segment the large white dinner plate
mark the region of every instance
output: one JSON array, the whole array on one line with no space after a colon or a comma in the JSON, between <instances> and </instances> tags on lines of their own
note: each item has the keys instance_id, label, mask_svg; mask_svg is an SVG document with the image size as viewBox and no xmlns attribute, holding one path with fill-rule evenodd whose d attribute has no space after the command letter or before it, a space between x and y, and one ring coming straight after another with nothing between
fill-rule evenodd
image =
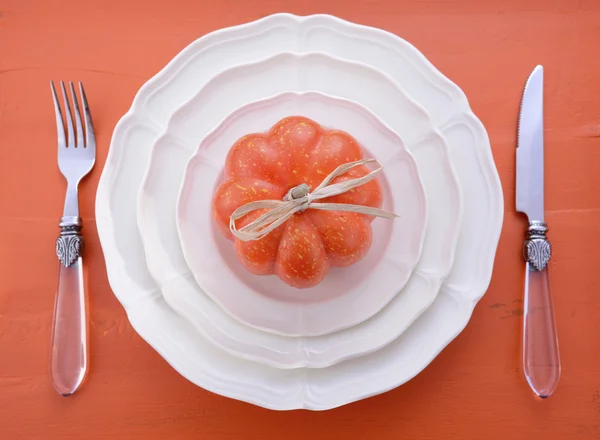
<instances>
[{"instance_id":1,"label":"large white dinner plate","mask_svg":"<svg viewBox=\"0 0 600 440\"><path fill-rule=\"evenodd\" d=\"M138 219L151 272L161 288L167 303L184 316L207 338L231 353L283 368L298 367L323 367L376 349L392 341L405 330L434 299L442 282L450 270L458 234L461 204L458 184L448 157L447 146L442 137L433 129L425 111L410 99L386 76L367 66L338 60L321 54L302 56L287 53L274 56L261 62L240 66L217 75L173 115L165 132L156 142L140 193ZM303 88L318 87L340 95L365 101L387 119L392 129L403 133L405 142L416 157L425 186L430 213L428 217L427 235L421 259L407 286L377 315L363 324L321 337L287 338L272 335L243 326L222 312L197 286L184 259L175 225L175 202L184 170L190 157L208 131L230 112L234 111L241 92L243 100L296 87L295 79L300 75L314 79L304 82ZM221 102L218 109L203 104L210 99ZM346 85L355 81L362 83L360 91ZM272 76L289 78L286 82L273 81ZM278 319L277 315L263 313L267 318ZM386 96L389 100L380 100L378 96Z\"/></svg>"},{"instance_id":2,"label":"large white dinner plate","mask_svg":"<svg viewBox=\"0 0 600 440\"><path fill-rule=\"evenodd\" d=\"M463 92L433 67L417 49L402 39L384 31L356 25L328 16L297 17L285 14L272 16L249 24L212 33L191 44L140 90L130 110L117 125L98 190L96 208L98 230L105 255L109 279L115 293L126 309L133 327L178 371L194 383L216 393L275 409L328 409L389 390L409 380L423 369L466 325L476 304L488 287L503 217L502 193L485 128L471 112ZM233 52L239 62L250 60L266 48L289 42L289 36L303 34L298 50L321 50L375 66L403 85L412 97L425 107L448 141L463 195L464 214L454 266L435 301L400 338L377 352L342 363L330 368L285 370L272 368L231 356L198 335L192 325L168 306L147 269L135 215L136 198L152 145L166 125L167 116L193 93L173 86L172 80L175 75L198 79L207 69L220 71Z\"/></svg>"},{"instance_id":3,"label":"large white dinner plate","mask_svg":"<svg viewBox=\"0 0 600 440\"><path fill-rule=\"evenodd\" d=\"M316 93L289 93L275 96L265 102L253 102L234 111L208 136L198 142L198 137L186 137L187 132L179 130L188 124L169 124L167 134L194 152L183 176L177 176L182 184L177 209L177 228L185 259L202 292L194 291L194 297L206 293L234 317L251 327L288 336L313 336L326 335L364 322L380 310L405 286L421 254L427 217L427 206L424 187L418 172L416 161L399 136L364 107L354 102ZM247 271L237 257L232 243L215 227L212 214L213 193L222 182L225 163L230 147L239 139L250 133L266 132L281 120L290 116L303 116L315 121L323 127L347 132L363 147L365 157L375 158L384 170L378 177L382 189L383 209L401 215L395 219L376 218L368 227L372 230L372 241L366 256L350 267L330 268L322 282L311 288L300 289L289 286L276 276L256 276ZM322 70L322 65L336 62L328 56L283 54L259 66L263 75L252 75L253 81L264 86L251 87L240 78L247 77L248 65L235 68L239 75L227 74L233 81L220 84L220 99L228 104L219 108L229 114L229 105L235 105L239 90L252 90L257 97L265 93L270 96L273 66L287 65L291 71L282 73L294 87L320 90L326 81L340 83L340 75L314 75L317 81L296 83L294 78L311 76L309 72ZM186 115L186 121L202 120L209 111L218 118L219 112L204 108L201 92L187 110L205 110ZM429 303L424 297L418 307L405 309L398 317L403 323L410 323ZM339 63L341 73L349 66ZM422 117L426 117L420 108L415 108Z\"/></svg>"}]
</instances>

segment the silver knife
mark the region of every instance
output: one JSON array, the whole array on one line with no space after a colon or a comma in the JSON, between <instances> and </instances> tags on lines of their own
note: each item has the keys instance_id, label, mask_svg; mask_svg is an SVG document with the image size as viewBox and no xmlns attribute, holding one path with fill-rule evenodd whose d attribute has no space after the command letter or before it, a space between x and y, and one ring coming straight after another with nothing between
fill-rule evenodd
<instances>
[{"instance_id":1,"label":"silver knife","mask_svg":"<svg viewBox=\"0 0 600 440\"><path fill-rule=\"evenodd\" d=\"M525 276L523 335L523 366L526 379L533 391L542 398L547 398L554 392L560 379L561 369L557 335L551 294L548 263L551 257L551 245L546 236L548 227L544 219L544 153L543 124L543 66L537 65L527 80L522 98L519 121L516 163L516 210L527 215L529 222L527 238L524 244L523 254L526 261Z\"/></svg>"}]
</instances>

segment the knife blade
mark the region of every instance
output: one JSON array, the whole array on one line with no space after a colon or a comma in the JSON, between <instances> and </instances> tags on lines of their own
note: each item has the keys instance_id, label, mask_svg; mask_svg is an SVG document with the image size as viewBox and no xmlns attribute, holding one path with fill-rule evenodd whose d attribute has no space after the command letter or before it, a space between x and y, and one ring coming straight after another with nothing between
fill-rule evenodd
<instances>
[{"instance_id":1,"label":"knife blade","mask_svg":"<svg viewBox=\"0 0 600 440\"><path fill-rule=\"evenodd\" d=\"M543 127L543 66L536 66L527 81L523 95L519 119L517 151L517 193L516 202L518 211L526 214L530 221L544 221L544 160Z\"/></svg>"},{"instance_id":2,"label":"knife blade","mask_svg":"<svg viewBox=\"0 0 600 440\"><path fill-rule=\"evenodd\" d=\"M537 65L527 80L523 94L519 118L516 163L516 210L527 215L529 222L528 235L523 248L523 255L526 261L525 274L523 333L523 368L526 379L533 391L542 398L547 398L554 392L560 379L561 369L557 335L551 294L548 264L551 257L551 245L546 236L548 227L544 220L544 158L543 89L544 83L543 66Z\"/></svg>"}]
</instances>

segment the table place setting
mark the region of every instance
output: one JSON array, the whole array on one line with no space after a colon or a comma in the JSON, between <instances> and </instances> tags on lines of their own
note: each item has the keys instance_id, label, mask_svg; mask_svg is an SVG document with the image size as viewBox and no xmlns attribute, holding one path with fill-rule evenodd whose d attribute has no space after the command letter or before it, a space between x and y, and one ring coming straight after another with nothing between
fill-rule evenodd
<instances>
[{"instance_id":1,"label":"table place setting","mask_svg":"<svg viewBox=\"0 0 600 440\"><path fill-rule=\"evenodd\" d=\"M0 224L6 235L0 305L0 439L128 438L159 439L365 438L520 439L583 440L600 438L600 401L597 280L595 252L600 244L600 204L595 196L600 177L593 169L600 158L596 84L600 68L591 43L600 37L600 4L558 2L541 7L534 2L324 2L224 2L108 2L83 8L73 0L35 6L10 0L0 11L0 29L5 43L0 69L0 130L4 209Z\"/></svg>"},{"instance_id":2,"label":"table place setting","mask_svg":"<svg viewBox=\"0 0 600 440\"><path fill-rule=\"evenodd\" d=\"M471 110L463 92L428 61L415 47L396 35L326 15L274 14L253 22L213 32L191 43L139 90L130 109L117 124L97 191L96 219L110 284L136 332L187 380L214 393L275 410L334 408L396 388L418 374L462 331L489 284L503 218L503 196L485 128ZM83 281L65 280L64 272L75 271L80 276L82 244L78 212L66 206L57 247L61 268L54 323L52 374L57 391L66 396L76 391L86 370ZM558 362L558 352L546 346L554 336L554 327L543 328L552 318L536 318L539 307L551 312L549 296L536 301L549 254L542 216L533 216L526 248L528 277L525 322L527 377L537 394L552 393L558 372L550 380L539 362ZM66 93L67 149L54 87L59 137L59 164L68 181L67 204L95 151L89 109L81 86L87 139L85 148L79 108L73 92L74 129ZM541 123L524 114L521 118L519 179L520 209L529 214L527 202L539 207L540 181L532 180L542 165ZM539 117L541 107L525 94L523 111ZM77 161L83 151L88 162Z\"/></svg>"}]
</instances>

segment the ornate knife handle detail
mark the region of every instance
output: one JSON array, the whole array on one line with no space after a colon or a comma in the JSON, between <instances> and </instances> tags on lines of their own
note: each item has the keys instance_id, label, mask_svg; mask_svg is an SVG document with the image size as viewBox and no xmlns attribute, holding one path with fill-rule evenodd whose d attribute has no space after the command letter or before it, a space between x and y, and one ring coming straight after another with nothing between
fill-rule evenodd
<instances>
[{"instance_id":1,"label":"ornate knife handle detail","mask_svg":"<svg viewBox=\"0 0 600 440\"><path fill-rule=\"evenodd\" d=\"M80 217L62 217L59 224L60 230L60 235L56 242L56 253L59 260L65 267L69 267L80 257L84 247L84 240L81 231L83 225Z\"/></svg>"},{"instance_id":2,"label":"ornate knife handle detail","mask_svg":"<svg viewBox=\"0 0 600 440\"><path fill-rule=\"evenodd\" d=\"M523 251L525 260L529 263L531 267L537 271L541 271L545 269L551 257L551 245L546 236L548 228L546 223L539 221L531 221L529 225L528 234L528 239L525 241Z\"/></svg>"}]
</instances>

